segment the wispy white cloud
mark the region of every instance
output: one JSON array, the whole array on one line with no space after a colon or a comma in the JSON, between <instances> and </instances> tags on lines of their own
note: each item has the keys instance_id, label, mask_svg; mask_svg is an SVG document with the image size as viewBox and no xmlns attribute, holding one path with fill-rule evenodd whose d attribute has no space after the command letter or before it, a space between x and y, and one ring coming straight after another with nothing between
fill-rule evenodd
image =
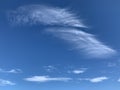
<instances>
[{"instance_id":1,"label":"wispy white cloud","mask_svg":"<svg viewBox=\"0 0 120 90\"><path fill-rule=\"evenodd\" d=\"M14 73L14 74L18 73L22 73L22 70L21 69L17 69L5 70L0 68L0 72L3 73Z\"/></svg>"},{"instance_id":2,"label":"wispy white cloud","mask_svg":"<svg viewBox=\"0 0 120 90\"><path fill-rule=\"evenodd\" d=\"M101 82L108 79L108 77L96 77L98 78L93 78L88 81L95 83L100 82Z\"/></svg>"},{"instance_id":3,"label":"wispy white cloud","mask_svg":"<svg viewBox=\"0 0 120 90\"><path fill-rule=\"evenodd\" d=\"M91 57L94 57L105 58L105 57L114 55L116 52L115 50L99 41L100 40L97 40L93 34L90 34L83 31L72 28L53 28L51 29L47 29L46 31L61 39L65 40L74 46L75 49L83 52L87 55Z\"/></svg>"},{"instance_id":4,"label":"wispy white cloud","mask_svg":"<svg viewBox=\"0 0 120 90\"><path fill-rule=\"evenodd\" d=\"M9 19L12 23L19 24L28 24L30 25L37 24L50 26L47 31L51 32L51 33L57 37L67 41L73 45L74 45L75 49L76 49L83 52L89 56L91 57L104 58L108 56L111 56L115 54L116 52L115 50L108 46L96 39L94 35L92 34L87 33L83 31L74 28L85 28L87 27L83 24L81 19L77 19L79 18L72 12L67 9L60 8L54 7L45 6L41 5L26 5L28 6L23 6L18 8L17 10L11 11L9 13ZM57 25L57 28L52 28L55 27L56 27Z\"/></svg>"},{"instance_id":5,"label":"wispy white cloud","mask_svg":"<svg viewBox=\"0 0 120 90\"><path fill-rule=\"evenodd\" d=\"M52 7L40 5L26 5L28 6L23 6L18 8L18 9L14 11L10 11L9 14L9 18L10 16L9 20L13 22L11 23L24 24L38 24L51 25L66 26L81 27L86 27L82 22L82 21L77 18L77 16L70 11L66 9L56 8L58 7Z\"/></svg>"},{"instance_id":6,"label":"wispy white cloud","mask_svg":"<svg viewBox=\"0 0 120 90\"><path fill-rule=\"evenodd\" d=\"M0 86L5 86L10 85L14 85L16 84L8 80L0 79Z\"/></svg>"},{"instance_id":7,"label":"wispy white cloud","mask_svg":"<svg viewBox=\"0 0 120 90\"><path fill-rule=\"evenodd\" d=\"M32 77L26 78L23 80L34 82L43 82L56 81L64 81L64 82L72 80L72 78L60 77L56 77L42 76L34 76Z\"/></svg>"},{"instance_id":8,"label":"wispy white cloud","mask_svg":"<svg viewBox=\"0 0 120 90\"><path fill-rule=\"evenodd\" d=\"M52 72L57 71L57 68L56 67L52 65L50 65L42 67L48 72Z\"/></svg>"},{"instance_id":9,"label":"wispy white cloud","mask_svg":"<svg viewBox=\"0 0 120 90\"><path fill-rule=\"evenodd\" d=\"M120 82L120 78L119 77L118 82Z\"/></svg>"},{"instance_id":10,"label":"wispy white cloud","mask_svg":"<svg viewBox=\"0 0 120 90\"><path fill-rule=\"evenodd\" d=\"M110 78L104 76L103 77L99 77L91 78L82 78L78 80L84 80L89 81L93 83L98 83L108 79Z\"/></svg>"},{"instance_id":11,"label":"wispy white cloud","mask_svg":"<svg viewBox=\"0 0 120 90\"><path fill-rule=\"evenodd\" d=\"M117 65L117 63L113 62L108 62L107 65L109 67L116 67Z\"/></svg>"}]
</instances>

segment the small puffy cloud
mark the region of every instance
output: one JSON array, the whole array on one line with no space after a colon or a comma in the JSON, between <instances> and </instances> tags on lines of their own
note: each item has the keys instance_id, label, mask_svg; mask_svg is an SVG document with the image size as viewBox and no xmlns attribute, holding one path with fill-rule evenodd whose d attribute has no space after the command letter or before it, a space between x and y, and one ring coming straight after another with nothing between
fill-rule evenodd
<instances>
[{"instance_id":1,"label":"small puffy cloud","mask_svg":"<svg viewBox=\"0 0 120 90\"><path fill-rule=\"evenodd\" d=\"M81 74L85 72L87 68L82 68L78 69L75 69L67 72L70 73L77 74Z\"/></svg>"},{"instance_id":2,"label":"small puffy cloud","mask_svg":"<svg viewBox=\"0 0 120 90\"><path fill-rule=\"evenodd\" d=\"M108 79L108 77L94 77L96 78L91 78L79 79L80 80L84 80L89 81L93 83L98 83Z\"/></svg>"},{"instance_id":3,"label":"small puffy cloud","mask_svg":"<svg viewBox=\"0 0 120 90\"><path fill-rule=\"evenodd\" d=\"M14 85L16 84L8 80L0 79L0 86L5 86L10 85Z\"/></svg>"},{"instance_id":4,"label":"small puffy cloud","mask_svg":"<svg viewBox=\"0 0 120 90\"><path fill-rule=\"evenodd\" d=\"M83 70L73 70L73 73L76 74L80 74L86 72Z\"/></svg>"},{"instance_id":5,"label":"small puffy cloud","mask_svg":"<svg viewBox=\"0 0 120 90\"><path fill-rule=\"evenodd\" d=\"M42 76L34 76L32 77L26 78L23 80L34 82L43 82L56 81L65 81L63 82L68 81L73 80L71 78L61 77L56 77Z\"/></svg>"},{"instance_id":6,"label":"small puffy cloud","mask_svg":"<svg viewBox=\"0 0 120 90\"><path fill-rule=\"evenodd\" d=\"M0 68L0 72L3 73L12 73L14 74L18 73L22 73L22 70L21 69L17 69L5 70Z\"/></svg>"}]
</instances>

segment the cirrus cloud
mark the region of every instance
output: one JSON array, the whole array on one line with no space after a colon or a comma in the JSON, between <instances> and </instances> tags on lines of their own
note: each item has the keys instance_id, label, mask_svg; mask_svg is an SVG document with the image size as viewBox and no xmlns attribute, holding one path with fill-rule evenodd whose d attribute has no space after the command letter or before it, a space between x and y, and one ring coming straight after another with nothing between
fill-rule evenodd
<instances>
[{"instance_id":1,"label":"cirrus cloud","mask_svg":"<svg viewBox=\"0 0 120 90\"><path fill-rule=\"evenodd\" d=\"M72 13L70 13L70 11L66 9L56 8L58 7L52 7L41 5L28 5L20 7L18 9L14 11L10 11L9 14L9 19L12 23L17 24L38 24L51 25L66 26L81 27L86 27L82 22L82 21L78 19L76 15Z\"/></svg>"},{"instance_id":2,"label":"cirrus cloud","mask_svg":"<svg viewBox=\"0 0 120 90\"><path fill-rule=\"evenodd\" d=\"M74 49L79 50L77 51L81 51L88 56L98 58L103 58L108 57L115 54L116 52L115 50L104 44L98 40L97 40L93 34L90 34L80 30L73 28L54 28L50 29L47 29L46 31L59 38L64 40L73 45Z\"/></svg>"},{"instance_id":3,"label":"cirrus cloud","mask_svg":"<svg viewBox=\"0 0 120 90\"><path fill-rule=\"evenodd\" d=\"M91 57L104 58L116 54L116 50L113 49L97 39L96 38L94 35L81 30L82 28L86 28L87 26L83 24L81 19L78 19L78 18L74 13L67 9L55 7L52 7L40 5L25 5L27 6L22 6L15 10L9 12L9 21L13 23L14 24L19 24L36 25L34 24L42 25L46 25L46 30L50 33L51 33L55 36L64 40L65 40L74 46L74 48L85 53L87 55ZM55 28L56 27L58 28Z\"/></svg>"}]
</instances>

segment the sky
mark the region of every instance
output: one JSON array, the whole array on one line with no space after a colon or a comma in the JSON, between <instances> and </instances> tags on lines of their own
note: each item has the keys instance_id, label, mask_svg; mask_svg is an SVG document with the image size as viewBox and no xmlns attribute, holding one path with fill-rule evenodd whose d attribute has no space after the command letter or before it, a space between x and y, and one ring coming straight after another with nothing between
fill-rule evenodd
<instances>
[{"instance_id":1,"label":"sky","mask_svg":"<svg viewBox=\"0 0 120 90\"><path fill-rule=\"evenodd\" d=\"M120 56L119 58L120 50L120 44L119 40L120 36L120 9L119 0L9 0L0 0L0 90L62 90L120 90Z\"/></svg>"}]
</instances>

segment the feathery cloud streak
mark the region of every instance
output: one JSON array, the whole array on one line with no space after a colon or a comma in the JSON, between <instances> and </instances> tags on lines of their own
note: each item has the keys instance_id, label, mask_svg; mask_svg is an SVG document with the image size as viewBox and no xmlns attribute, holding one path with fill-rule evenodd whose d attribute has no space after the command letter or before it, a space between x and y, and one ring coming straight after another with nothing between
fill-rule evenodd
<instances>
[{"instance_id":1,"label":"feathery cloud streak","mask_svg":"<svg viewBox=\"0 0 120 90\"><path fill-rule=\"evenodd\" d=\"M71 78L61 77L56 77L42 76L34 76L32 77L26 78L23 80L34 82L43 82L56 81L64 81L64 82L72 80Z\"/></svg>"},{"instance_id":2,"label":"feathery cloud streak","mask_svg":"<svg viewBox=\"0 0 120 90\"><path fill-rule=\"evenodd\" d=\"M9 20L13 22L15 24L38 24L51 25L66 26L81 27L86 27L81 21L77 19L77 18L74 14L69 12L67 9L56 8L40 5L27 5L29 6L24 6L20 7L15 11L10 11L9 14Z\"/></svg>"},{"instance_id":3,"label":"feathery cloud streak","mask_svg":"<svg viewBox=\"0 0 120 90\"><path fill-rule=\"evenodd\" d=\"M83 52L91 57L104 58L104 57L113 55L117 52L115 50L110 47L106 45L105 45L94 37L94 35L90 34L80 30L76 29L77 28L86 28L86 27L82 22L82 20L78 19L78 17L73 13L66 9L57 8L39 5L27 5L29 6L24 6L20 7L16 10L14 11L10 11L9 14L9 19L12 23L17 24L27 24L32 25L36 24L52 26L53 27L49 27L47 30L57 37L65 40L72 44L76 49L81 51L82 50ZM60 26L56 28L53 28L57 26Z\"/></svg>"},{"instance_id":4,"label":"feathery cloud streak","mask_svg":"<svg viewBox=\"0 0 120 90\"><path fill-rule=\"evenodd\" d=\"M116 51L105 45L103 43L96 39L94 35L90 34L80 30L72 28L54 28L50 29L47 29L47 31L59 38L60 38L67 41L73 45L74 45L75 49L82 51L80 50L84 51L83 52L91 57L98 57L100 58L110 56L116 53Z\"/></svg>"}]
</instances>

